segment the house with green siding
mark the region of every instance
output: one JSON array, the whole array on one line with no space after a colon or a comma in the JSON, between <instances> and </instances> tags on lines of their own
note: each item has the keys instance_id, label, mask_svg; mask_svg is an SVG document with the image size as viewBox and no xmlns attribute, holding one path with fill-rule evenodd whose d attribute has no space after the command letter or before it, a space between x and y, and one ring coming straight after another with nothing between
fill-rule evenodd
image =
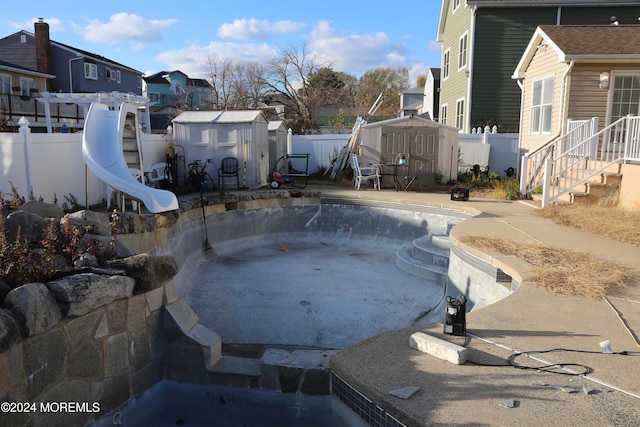
<instances>
[{"instance_id":1,"label":"house with green siding","mask_svg":"<svg viewBox=\"0 0 640 427\"><path fill-rule=\"evenodd\" d=\"M448 125L455 126L468 134L473 128L497 125L499 133L515 133L519 131L522 93L517 81L511 78L538 25L574 25L597 24L604 25L627 24L640 25L640 2L636 0L567 0L563 1L541 0L442 0L436 39L442 43L442 53L440 99L440 121Z\"/></svg>"}]
</instances>

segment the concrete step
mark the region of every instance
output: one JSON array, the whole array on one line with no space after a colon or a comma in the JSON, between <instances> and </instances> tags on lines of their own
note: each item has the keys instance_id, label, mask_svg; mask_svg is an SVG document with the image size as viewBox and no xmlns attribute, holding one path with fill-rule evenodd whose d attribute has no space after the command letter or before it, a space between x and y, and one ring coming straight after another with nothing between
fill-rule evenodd
<instances>
[{"instance_id":1,"label":"concrete step","mask_svg":"<svg viewBox=\"0 0 640 427\"><path fill-rule=\"evenodd\" d=\"M396 253L395 265L402 271L420 277L424 278L432 282L437 283L446 284L448 273L448 268L440 265L435 265L416 258L413 254L413 246L405 246L399 248Z\"/></svg>"},{"instance_id":2,"label":"concrete step","mask_svg":"<svg viewBox=\"0 0 640 427\"><path fill-rule=\"evenodd\" d=\"M441 266L447 268L448 266L449 256L451 243L448 235L431 234L430 234L414 239L412 243L412 255L417 259L426 263Z\"/></svg>"},{"instance_id":3,"label":"concrete step","mask_svg":"<svg viewBox=\"0 0 640 427\"><path fill-rule=\"evenodd\" d=\"M330 391L329 384L329 358L338 351L319 349L274 349L266 348L261 356L257 354L250 357L241 357L228 354L223 355L218 364L209 370L209 383L213 384L247 388L260 388L272 390L284 393L299 393L313 395L329 395Z\"/></svg>"}]
</instances>

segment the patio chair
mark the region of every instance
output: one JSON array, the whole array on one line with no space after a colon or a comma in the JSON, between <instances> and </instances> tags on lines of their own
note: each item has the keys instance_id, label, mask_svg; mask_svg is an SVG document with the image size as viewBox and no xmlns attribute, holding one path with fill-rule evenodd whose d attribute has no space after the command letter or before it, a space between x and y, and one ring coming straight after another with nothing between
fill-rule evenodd
<instances>
[{"instance_id":1,"label":"patio chair","mask_svg":"<svg viewBox=\"0 0 640 427\"><path fill-rule=\"evenodd\" d=\"M354 176L354 189L359 190L363 180L373 179L374 189L380 190L380 173L379 168L371 165L369 159L365 156L360 156L352 153L352 164Z\"/></svg>"},{"instance_id":2,"label":"patio chair","mask_svg":"<svg viewBox=\"0 0 640 427\"><path fill-rule=\"evenodd\" d=\"M150 170L146 174L146 184L156 188L161 188L161 181L168 181L169 179L166 162L161 162L155 164L151 166Z\"/></svg>"},{"instance_id":3,"label":"patio chair","mask_svg":"<svg viewBox=\"0 0 640 427\"><path fill-rule=\"evenodd\" d=\"M236 177L237 189L241 188L240 187L239 182L239 163L237 158L233 157L227 157L222 159L220 166L218 169L218 188L222 188L221 183L224 183L224 178L231 177Z\"/></svg>"}]
</instances>

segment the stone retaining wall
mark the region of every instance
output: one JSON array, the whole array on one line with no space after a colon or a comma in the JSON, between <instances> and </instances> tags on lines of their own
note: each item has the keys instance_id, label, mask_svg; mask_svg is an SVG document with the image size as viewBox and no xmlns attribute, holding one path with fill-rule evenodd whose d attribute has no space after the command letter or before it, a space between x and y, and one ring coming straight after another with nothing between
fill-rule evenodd
<instances>
[{"instance_id":1,"label":"stone retaining wall","mask_svg":"<svg viewBox=\"0 0 640 427\"><path fill-rule=\"evenodd\" d=\"M165 378L202 383L202 373L210 370L221 359L221 342L216 333L201 325L193 312L176 294L173 276L181 266L169 255L149 255L153 250L189 229L203 236L201 200L195 197L191 202L182 200L180 214L152 215L126 214L120 226L118 240L138 254L112 263L109 269L94 269L46 283L31 283L9 291L0 308L0 401L3 405L0 414L0 426L23 426L84 425L116 408ZM224 199L204 198L205 215L237 209L243 210L309 204L309 193L280 192L248 193ZM83 222L108 223L108 215L85 211L74 216L74 221ZM203 243L198 238L168 252L192 251ZM320 196L312 193L311 197L317 204ZM189 254L183 254L178 258L187 259Z\"/></svg>"}]
</instances>

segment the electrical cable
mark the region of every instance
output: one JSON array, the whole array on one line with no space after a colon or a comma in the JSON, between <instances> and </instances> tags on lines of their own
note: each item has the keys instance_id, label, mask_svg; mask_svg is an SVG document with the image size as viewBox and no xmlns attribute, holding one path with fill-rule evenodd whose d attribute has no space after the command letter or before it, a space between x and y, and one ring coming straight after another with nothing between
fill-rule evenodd
<instances>
[{"instance_id":1,"label":"electrical cable","mask_svg":"<svg viewBox=\"0 0 640 427\"><path fill-rule=\"evenodd\" d=\"M545 364L537 366L528 366L517 364L514 360L521 356L529 356L533 354L540 354L561 351L594 354L615 355L630 355L627 351L608 353L604 353L597 351L582 350L561 348L556 348L552 349L523 352L517 352L509 356L507 360L507 364L485 364L467 359L468 363L480 366L493 367L512 367L516 369L542 371L559 375L578 376L588 375L593 372L593 369L586 365L575 363L565 363ZM581 369L578 372L562 371L567 367L576 367Z\"/></svg>"}]
</instances>

